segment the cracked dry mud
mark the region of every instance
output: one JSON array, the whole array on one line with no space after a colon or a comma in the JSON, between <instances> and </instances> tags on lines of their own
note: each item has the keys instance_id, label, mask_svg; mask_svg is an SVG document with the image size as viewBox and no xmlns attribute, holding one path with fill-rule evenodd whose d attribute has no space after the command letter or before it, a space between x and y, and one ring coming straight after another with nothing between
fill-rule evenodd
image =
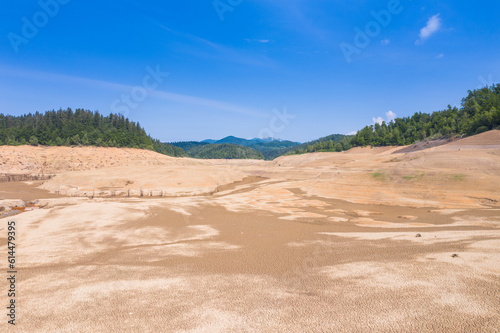
<instances>
[{"instance_id":1,"label":"cracked dry mud","mask_svg":"<svg viewBox=\"0 0 500 333\"><path fill-rule=\"evenodd\" d=\"M0 183L0 204L6 212L15 204L36 200L44 208L0 219L0 247L6 248L6 221L17 221L19 242L17 247L19 304L17 332L422 332L497 332L500 328L500 170L500 132L494 131L424 150L393 154L402 148L359 148L343 153L323 153L283 157L273 161L208 161L177 159L133 149L0 147L3 171L38 174L41 165L56 177L43 181ZM2 291L1 305L8 300ZM3 291L8 287L4 280L0 285ZM0 266L6 272L6 259ZM82 156L77 164L70 160Z\"/></svg>"}]
</instances>

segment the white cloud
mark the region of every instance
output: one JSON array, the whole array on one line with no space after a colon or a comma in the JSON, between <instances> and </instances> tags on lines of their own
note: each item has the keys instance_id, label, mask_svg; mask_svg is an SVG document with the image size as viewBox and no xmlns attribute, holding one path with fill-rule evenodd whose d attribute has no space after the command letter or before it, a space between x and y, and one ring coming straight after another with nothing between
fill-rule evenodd
<instances>
[{"instance_id":1,"label":"white cloud","mask_svg":"<svg viewBox=\"0 0 500 333\"><path fill-rule=\"evenodd\" d=\"M436 59L440 59L444 57L444 54L442 53L438 55L437 54Z\"/></svg>"},{"instance_id":2,"label":"white cloud","mask_svg":"<svg viewBox=\"0 0 500 333\"><path fill-rule=\"evenodd\" d=\"M347 135L356 135L358 131L353 131L346 134Z\"/></svg>"},{"instance_id":3,"label":"white cloud","mask_svg":"<svg viewBox=\"0 0 500 333\"><path fill-rule=\"evenodd\" d=\"M385 120L381 117L374 118L376 117L372 118L374 124L377 123L380 125L382 125L382 124L384 121Z\"/></svg>"},{"instance_id":4,"label":"white cloud","mask_svg":"<svg viewBox=\"0 0 500 333\"><path fill-rule=\"evenodd\" d=\"M380 42L382 46L386 46L386 45L390 44L390 40L388 39L383 39L385 40L381 40L381 42Z\"/></svg>"},{"instance_id":5,"label":"white cloud","mask_svg":"<svg viewBox=\"0 0 500 333\"><path fill-rule=\"evenodd\" d=\"M393 112L391 111L387 111L389 112L386 112L387 121L390 122L394 120L395 118L396 120L397 115Z\"/></svg>"},{"instance_id":6,"label":"white cloud","mask_svg":"<svg viewBox=\"0 0 500 333\"><path fill-rule=\"evenodd\" d=\"M388 123L396 119L397 115L393 112L392 111L388 111L387 113L386 111L386 123ZM374 124L378 123L380 126L385 120L381 117L373 117L372 120Z\"/></svg>"},{"instance_id":7,"label":"white cloud","mask_svg":"<svg viewBox=\"0 0 500 333\"><path fill-rule=\"evenodd\" d=\"M266 39L253 39L245 38L244 40L249 43L270 43L271 41L272 40Z\"/></svg>"},{"instance_id":8,"label":"white cloud","mask_svg":"<svg viewBox=\"0 0 500 333\"><path fill-rule=\"evenodd\" d=\"M430 18L429 19L426 26L420 30L419 39L414 43L417 45L423 45L425 41L429 38L434 34L439 31L442 25L442 21L440 17L440 14L436 14Z\"/></svg>"}]
</instances>

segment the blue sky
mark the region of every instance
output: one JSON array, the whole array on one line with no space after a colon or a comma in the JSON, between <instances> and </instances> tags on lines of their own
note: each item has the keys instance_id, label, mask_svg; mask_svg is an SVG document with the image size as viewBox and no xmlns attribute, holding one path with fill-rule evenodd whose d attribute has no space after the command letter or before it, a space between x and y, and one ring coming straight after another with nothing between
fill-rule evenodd
<instances>
[{"instance_id":1,"label":"blue sky","mask_svg":"<svg viewBox=\"0 0 500 333\"><path fill-rule=\"evenodd\" d=\"M71 107L98 110L102 113L119 112L140 123L151 135L164 141L199 140L233 135L245 138L271 136L303 142L334 133L350 133L376 121L443 109L449 104L458 106L468 90L500 81L500 1L455 1L269 0L193 0L173 1L133 0L111 1L51 0L33 1L25 0L4 4L0 17L0 113L16 115L32 112Z\"/></svg>"}]
</instances>

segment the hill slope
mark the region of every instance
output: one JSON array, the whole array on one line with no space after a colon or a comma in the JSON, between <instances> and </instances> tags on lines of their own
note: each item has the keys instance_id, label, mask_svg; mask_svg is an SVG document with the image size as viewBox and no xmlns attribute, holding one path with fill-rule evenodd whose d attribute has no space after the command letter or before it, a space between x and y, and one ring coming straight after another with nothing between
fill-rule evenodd
<instances>
[{"instance_id":1,"label":"hill slope","mask_svg":"<svg viewBox=\"0 0 500 333\"><path fill-rule=\"evenodd\" d=\"M261 139L257 138L249 140L240 138L233 136L229 136L219 140L210 140L210 139L199 142L194 141L182 142L173 142L172 145L182 148L190 155L189 151L200 146L211 144L232 144L251 148L261 152L265 159L270 160L282 155L292 148L297 146L301 143L284 140L280 140L271 138L265 139Z\"/></svg>"},{"instance_id":2,"label":"hill slope","mask_svg":"<svg viewBox=\"0 0 500 333\"><path fill-rule=\"evenodd\" d=\"M389 123L376 124L367 126L358 132L348 140L342 140L341 145L326 148L317 144L308 144L306 148L293 151L293 153L300 153L322 151L336 151L347 150L353 147L371 146L410 145L420 141L459 136L468 136L484 132L500 126L500 83L486 88L469 91L467 96L463 98L461 108L448 106L446 110L433 112L432 114L419 112L410 117L397 118Z\"/></svg>"},{"instance_id":3,"label":"hill slope","mask_svg":"<svg viewBox=\"0 0 500 333\"><path fill-rule=\"evenodd\" d=\"M211 143L205 142L189 141L186 141L182 142L175 142L169 143L172 145L180 148L183 149L186 153L190 150L199 146L202 146L210 144Z\"/></svg>"},{"instance_id":4,"label":"hill slope","mask_svg":"<svg viewBox=\"0 0 500 333\"><path fill-rule=\"evenodd\" d=\"M334 134L329 136L328 136L302 144L286 151L286 155L294 154L298 154L310 152L333 151L339 151L351 149L348 143L349 136L344 135L340 134Z\"/></svg>"},{"instance_id":5,"label":"hill slope","mask_svg":"<svg viewBox=\"0 0 500 333\"><path fill-rule=\"evenodd\" d=\"M183 150L166 143L162 143L150 137L139 124L129 120L122 115L112 114L104 116L96 112L80 109L73 110L69 108L66 110L48 111L43 114L38 112L21 116L13 116L0 114L0 145L25 145L68 146L72 145L81 146L119 147L138 148L153 150L170 156L184 156Z\"/></svg>"},{"instance_id":6,"label":"hill slope","mask_svg":"<svg viewBox=\"0 0 500 333\"><path fill-rule=\"evenodd\" d=\"M258 151L251 148L233 144L208 144L204 145L201 145L191 149L188 152L189 156L194 158L205 159L264 159L264 156Z\"/></svg>"}]
</instances>

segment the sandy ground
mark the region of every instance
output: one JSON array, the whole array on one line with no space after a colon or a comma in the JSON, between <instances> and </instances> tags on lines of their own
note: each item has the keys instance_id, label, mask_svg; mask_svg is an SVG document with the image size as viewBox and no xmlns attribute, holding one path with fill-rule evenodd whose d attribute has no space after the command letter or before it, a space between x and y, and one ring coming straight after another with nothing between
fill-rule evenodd
<instances>
[{"instance_id":1,"label":"sandy ground","mask_svg":"<svg viewBox=\"0 0 500 333\"><path fill-rule=\"evenodd\" d=\"M396 152L402 148L357 148L345 153L321 153L284 157L271 161L241 161L176 159L134 149L0 147L1 173L55 174L49 181L0 183L0 246L6 249L7 221L17 222L17 332L453 332L500 332L500 131L492 131L478 136L406 153ZM41 208L6 217L13 207L27 204ZM7 281L2 277L0 304L7 304ZM1 331L13 331L3 314ZM8 256L4 253L0 268L6 274Z\"/></svg>"}]
</instances>

